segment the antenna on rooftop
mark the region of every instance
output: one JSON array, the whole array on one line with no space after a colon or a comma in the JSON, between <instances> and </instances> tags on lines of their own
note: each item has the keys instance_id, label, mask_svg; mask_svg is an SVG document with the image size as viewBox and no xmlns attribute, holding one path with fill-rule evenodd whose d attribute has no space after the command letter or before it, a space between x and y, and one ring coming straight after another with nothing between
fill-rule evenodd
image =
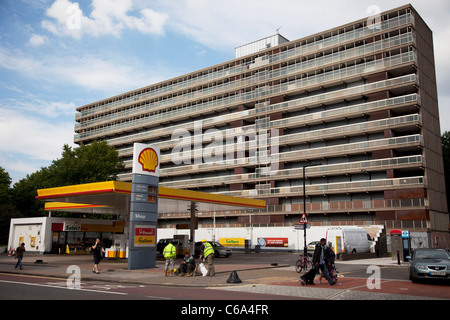
<instances>
[{"instance_id":1,"label":"antenna on rooftop","mask_svg":"<svg viewBox=\"0 0 450 320\"><path fill-rule=\"evenodd\" d=\"M277 34L279 34L279 30L283 27L280 27L276 29Z\"/></svg>"}]
</instances>

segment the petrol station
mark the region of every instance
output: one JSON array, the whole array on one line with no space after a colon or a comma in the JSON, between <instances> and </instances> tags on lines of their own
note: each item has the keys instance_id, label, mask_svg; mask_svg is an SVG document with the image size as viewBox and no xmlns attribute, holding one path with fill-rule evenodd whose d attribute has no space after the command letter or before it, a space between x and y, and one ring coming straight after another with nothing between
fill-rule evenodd
<instances>
[{"instance_id":1,"label":"petrol station","mask_svg":"<svg viewBox=\"0 0 450 320\"><path fill-rule=\"evenodd\" d=\"M168 188L159 186L159 149L145 144L135 143L133 157L133 177L132 182L109 181L43 189L37 190L37 199L45 201L45 210L50 211L77 212L115 215L124 221L123 234L116 238L120 243L122 250L128 250L128 269L135 269L152 268L156 266L156 245L158 213L172 213L185 212L190 208L190 244L192 253L195 239L195 215L204 212L255 209L265 209L266 205L264 200L252 199L206 193L183 189Z\"/></svg>"}]
</instances>

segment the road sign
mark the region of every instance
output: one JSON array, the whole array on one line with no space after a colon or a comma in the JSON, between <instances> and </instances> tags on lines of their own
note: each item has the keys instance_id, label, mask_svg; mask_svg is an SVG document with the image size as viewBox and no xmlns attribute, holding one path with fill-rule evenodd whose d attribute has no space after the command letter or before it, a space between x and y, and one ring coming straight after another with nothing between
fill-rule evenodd
<instances>
[{"instance_id":1,"label":"road sign","mask_svg":"<svg viewBox=\"0 0 450 320\"><path fill-rule=\"evenodd\" d=\"M294 227L295 230L304 230L306 226L306 229L308 229L312 226L309 224L295 224Z\"/></svg>"},{"instance_id":2,"label":"road sign","mask_svg":"<svg viewBox=\"0 0 450 320\"><path fill-rule=\"evenodd\" d=\"M304 224L308 223L308 221L305 213L303 213L301 218L299 222L299 223L303 223Z\"/></svg>"}]
</instances>

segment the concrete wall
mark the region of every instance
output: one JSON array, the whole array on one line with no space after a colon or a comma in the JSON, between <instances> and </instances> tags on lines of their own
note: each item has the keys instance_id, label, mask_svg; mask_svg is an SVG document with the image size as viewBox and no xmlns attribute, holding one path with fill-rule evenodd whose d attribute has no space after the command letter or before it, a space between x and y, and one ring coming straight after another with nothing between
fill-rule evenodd
<instances>
[{"instance_id":1,"label":"concrete wall","mask_svg":"<svg viewBox=\"0 0 450 320\"><path fill-rule=\"evenodd\" d=\"M25 244L25 248L28 253L50 253L52 249L52 239L53 235L52 228L52 223L77 222L85 224L110 225L114 222L110 220L84 219L52 217L36 217L34 218L25 218L11 219L10 229L7 250L17 248L20 244L20 238ZM31 246L34 237L34 247Z\"/></svg>"},{"instance_id":2,"label":"concrete wall","mask_svg":"<svg viewBox=\"0 0 450 320\"><path fill-rule=\"evenodd\" d=\"M288 238L287 247L263 247L260 249L281 250L290 250L294 251L303 250L304 244L304 230L296 230L292 227L264 227L242 228L216 228L215 237L216 241L218 241L222 238L243 238L251 240L251 247L254 248L258 243L258 238ZM314 241L318 241L322 238L326 238L326 232L329 227L327 226L313 226L306 231L307 243ZM159 228L157 232L157 239L171 238L175 235L189 235L189 230L179 230L172 228ZM198 228L195 233L195 241L201 241L202 239L213 240L213 228ZM358 226L346 226L346 228L356 227ZM372 237L376 236L371 234Z\"/></svg>"},{"instance_id":3,"label":"concrete wall","mask_svg":"<svg viewBox=\"0 0 450 320\"><path fill-rule=\"evenodd\" d=\"M42 253L50 251L52 242L51 221L46 217L39 217L35 218L31 218L11 219L10 230L8 244L8 250L17 248L20 244L20 238L25 244L25 248L27 252L36 253ZM34 240L34 246L32 246L32 240Z\"/></svg>"}]
</instances>

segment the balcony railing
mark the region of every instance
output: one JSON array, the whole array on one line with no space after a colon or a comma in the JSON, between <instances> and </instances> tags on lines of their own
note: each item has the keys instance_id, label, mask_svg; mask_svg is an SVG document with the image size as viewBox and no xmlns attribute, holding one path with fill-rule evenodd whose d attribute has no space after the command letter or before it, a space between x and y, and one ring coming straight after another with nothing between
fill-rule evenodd
<instances>
[{"instance_id":1,"label":"balcony railing","mask_svg":"<svg viewBox=\"0 0 450 320\"><path fill-rule=\"evenodd\" d=\"M399 117L370 121L347 125L310 131L302 133L297 133L280 136L278 138L277 144L282 146L310 142L344 136L373 133L371 132L381 132L386 129L393 129L408 126L412 126L421 125L421 116L416 114ZM198 141L210 141L211 137L206 134L199 136L195 136L190 140L191 144L184 146L192 150L189 158L194 160L196 155L201 158L206 154L215 154L215 156L221 156L226 155L229 150L248 150L257 151L257 141L258 137L256 134L253 142L248 141L237 146L233 140L232 144L222 144L220 149L215 146L202 148L199 155L193 149L194 144ZM158 147L174 147L178 142L171 141L167 142L166 141L153 144ZM173 155L170 154L160 156L160 164L172 162ZM125 161L125 166L130 167L133 161ZM267 142L267 148L271 147L270 138ZM225 136L223 141L227 142ZM221 136L224 133L220 132Z\"/></svg>"},{"instance_id":2,"label":"balcony railing","mask_svg":"<svg viewBox=\"0 0 450 320\"><path fill-rule=\"evenodd\" d=\"M257 85L264 82L276 80L283 77L292 76L299 73L306 73L318 68L324 68L328 65L340 62L344 62L347 59L353 59L382 50L387 50L400 45L414 44L414 38L412 33L408 32L391 38L378 41L313 59L301 62L296 62L287 66L273 70L263 71L252 76L203 89L177 97L167 99L165 103L170 104L181 103L185 103L193 99L205 98L212 94L218 94L226 92L238 90L250 85ZM91 126L104 125L110 122L129 117L137 116L144 113L148 113L150 109L159 103L153 103L150 105L146 105L108 115L96 117L95 119L84 121L75 125L75 131Z\"/></svg>"},{"instance_id":3,"label":"balcony railing","mask_svg":"<svg viewBox=\"0 0 450 320\"><path fill-rule=\"evenodd\" d=\"M419 134L407 136L381 139L339 145L309 149L279 153L270 156L270 163L274 164L282 161L286 162L297 161L304 161L316 159L321 159L327 157L340 156L370 152L378 150L389 149L416 148L423 145L423 137ZM187 164L160 170L161 176L173 176L230 169L238 167L254 167L258 165L258 156L252 157L231 159L209 163ZM127 179L127 175L121 175L120 179ZM127 168L130 169L130 163L127 162ZM273 173L268 172L266 177Z\"/></svg>"},{"instance_id":4,"label":"balcony railing","mask_svg":"<svg viewBox=\"0 0 450 320\"><path fill-rule=\"evenodd\" d=\"M306 185L306 192L307 196L336 194L357 193L380 191L399 189L421 187L425 187L425 180L423 176L416 177L410 177L386 179L369 180L350 182L343 182L320 184ZM233 196L254 198L261 197L267 198L274 197L303 197L303 186L292 186L290 187L285 187L262 189L241 190L221 192L216 192L219 194Z\"/></svg>"},{"instance_id":5,"label":"balcony railing","mask_svg":"<svg viewBox=\"0 0 450 320\"><path fill-rule=\"evenodd\" d=\"M386 99L319 112L314 112L304 115L286 118L278 120L264 122L260 122L247 126L240 127L244 131L260 129L279 128L288 128L306 124L311 125L323 122L330 122L337 119L341 119L387 109L393 110L398 107L404 107L405 105L420 104L420 96L417 94L407 95ZM182 129L190 131L194 131L195 127L195 122L182 124L135 134L128 135L124 137L109 139L107 144L114 146L141 141L147 141L164 137L169 135L177 129ZM244 120L249 117L248 112L238 112L230 114L218 116L199 121L199 125L205 130L212 127L222 125L234 120ZM176 142L168 140L163 142L159 142L155 144L161 148L161 150L173 148ZM124 148L119 150L119 157L131 156L133 152L133 148ZM228 129L222 131L224 135L231 134L235 134L236 129Z\"/></svg>"},{"instance_id":6,"label":"balcony railing","mask_svg":"<svg viewBox=\"0 0 450 320\"><path fill-rule=\"evenodd\" d=\"M410 24L414 25L414 16L409 13L404 15L380 22L379 28L362 28L353 30L324 39L319 40L296 47L273 55L262 57L264 59L269 59L269 64L282 62L287 59L305 55L331 48L337 45L341 45L347 42L355 41L367 36L385 32L391 29ZM150 92L138 94L134 94L130 97L111 102L105 105L78 112L75 119L111 110L111 108L118 107L144 100L161 95L174 94L179 90L183 90L197 85L219 80L220 78L232 76L247 71L249 65L238 65L226 69L213 72L200 76L160 88L154 89Z\"/></svg>"},{"instance_id":7,"label":"balcony railing","mask_svg":"<svg viewBox=\"0 0 450 320\"><path fill-rule=\"evenodd\" d=\"M349 213L356 212L395 211L415 209L427 209L427 199L421 198L415 199L405 199L397 200L391 199L342 201L336 202L330 202L326 201L315 203L306 203L306 210L310 215L318 214ZM291 214L300 215L303 211L303 204L285 204L283 205L267 206L265 210L235 210L208 212L201 212L201 218L218 217L229 217L247 215L271 214L272 215L287 215ZM387 228L397 228L402 225L408 228L427 228L427 221L422 220L414 221L381 220L369 222L369 224L377 224L386 225ZM365 223L363 220L351 221L341 220L326 222L312 220L310 224L314 226L319 226L323 223L331 225L359 225ZM177 212L179 213L159 214L158 218L171 219L189 218L191 213L185 212ZM255 226L259 224L251 224Z\"/></svg>"},{"instance_id":8,"label":"balcony railing","mask_svg":"<svg viewBox=\"0 0 450 320\"><path fill-rule=\"evenodd\" d=\"M305 78L295 80L290 82L263 88L258 88L253 91L232 96L171 111L153 115L136 120L132 120L99 129L90 130L83 133L76 134L74 138L76 142L88 137L92 139L97 136L103 136L109 134L115 134L126 131L140 128L147 127L164 122L180 120L190 116L209 111L218 111L222 108L240 104L263 98L305 89L319 85L323 85L355 76L360 76L366 73L371 73L407 63L416 62L417 58L415 53L412 51L401 54L344 68ZM341 98L344 91L359 88L355 87L350 89L340 90L323 95L334 95L335 99ZM256 114L259 115L264 112L270 112L264 108L255 108ZM272 109L277 105L268 106ZM312 99L317 96L307 98ZM247 110L250 112L254 110Z\"/></svg>"},{"instance_id":9,"label":"balcony railing","mask_svg":"<svg viewBox=\"0 0 450 320\"><path fill-rule=\"evenodd\" d=\"M420 155L404 157L381 159L334 164L306 167L306 173L309 178L351 174L359 174L362 172L373 172L391 169L418 168L424 166L424 157ZM210 187L226 185L236 183L253 183L267 180L268 176L260 172L254 173L236 174L206 178L194 178L172 181L160 182L161 186L185 189L185 188ZM274 174L270 176L270 181L299 179L303 179L303 168L297 169L287 169L279 170ZM169 170L160 175L161 178L173 176ZM121 180L126 177L125 174L120 176Z\"/></svg>"}]
</instances>

